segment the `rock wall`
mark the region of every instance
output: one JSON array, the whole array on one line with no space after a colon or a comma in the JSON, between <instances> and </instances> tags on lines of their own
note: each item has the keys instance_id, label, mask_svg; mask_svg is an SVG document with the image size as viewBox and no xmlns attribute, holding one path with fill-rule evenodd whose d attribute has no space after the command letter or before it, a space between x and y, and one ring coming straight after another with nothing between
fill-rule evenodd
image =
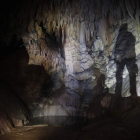
<instances>
[{"instance_id":1,"label":"rock wall","mask_svg":"<svg viewBox=\"0 0 140 140\"><path fill-rule=\"evenodd\" d=\"M27 123L28 123L31 117L31 113L28 109L24 102L23 101L9 86L5 81L0 80L0 134L4 134L5 132L9 132L11 131L13 127L22 126Z\"/></svg>"},{"instance_id":2,"label":"rock wall","mask_svg":"<svg viewBox=\"0 0 140 140\"><path fill-rule=\"evenodd\" d=\"M9 6L9 10L5 12L7 16L4 20L2 26L1 25L2 30L5 34L1 35L3 50L6 54L6 49L19 48L26 47L26 50L29 56L28 66L35 67L33 66L43 67L45 72L39 73L34 72L39 69L38 68L29 72L24 71L24 76L27 77L32 71L30 82L26 82L26 78L23 80L25 85L25 95L22 97L32 111L33 116L59 116L76 115L97 117L107 112L109 109L112 96L115 92L116 84L116 75L115 46L121 25L127 24L128 28L128 32L132 33L135 39L135 43L136 63L138 68L137 81L137 93L139 97L139 83L140 85L139 77L140 65L139 61L140 48L139 37L140 30L139 26L140 8L140 4L139 0L117 0L119 1L111 0L86 0L88 1L80 0L76 1L70 0L55 0L41 1L35 0L33 1L22 1L12 6ZM129 74L127 69L125 66L123 73L123 79L122 96L126 97L130 96L130 91ZM17 45L22 37L23 43ZM32 103L29 103L28 99L32 99ZM37 76L37 80L33 78ZM39 81L38 83L39 76L41 77Z\"/></svg>"}]
</instances>

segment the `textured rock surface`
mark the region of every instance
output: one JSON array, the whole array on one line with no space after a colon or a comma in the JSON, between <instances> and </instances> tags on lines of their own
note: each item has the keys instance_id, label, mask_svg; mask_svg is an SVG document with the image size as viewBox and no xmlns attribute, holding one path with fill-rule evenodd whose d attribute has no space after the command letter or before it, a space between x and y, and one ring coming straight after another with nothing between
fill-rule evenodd
<instances>
[{"instance_id":1,"label":"textured rock surface","mask_svg":"<svg viewBox=\"0 0 140 140\"><path fill-rule=\"evenodd\" d=\"M0 61L2 65L0 78L8 83L21 99L25 102L32 112L34 117L39 116L57 116L76 115L92 117L98 117L108 112L110 108L110 104L113 104L113 94L115 93L116 85L116 72L115 47L118 42L117 42L121 25L126 23L128 27L128 32L132 34L135 39L135 45L134 49L136 56L136 63L138 70L136 85L137 85L137 93L139 97L140 91L139 87L140 83L139 77L140 73L140 56L139 58L140 51L139 20L140 15L139 0L117 0L119 1L113 0L80 0L76 1L68 0L53 0L43 1L36 0L32 1L22 1L15 3L10 1L6 11L2 8L5 12L5 16L2 15L3 21L1 26L2 32L0 35L2 52ZM129 73L126 67L124 67L122 78L122 89L120 94L124 97L127 97L131 95L129 90L132 85L130 85ZM118 106L124 110L133 107L133 103L129 97L128 104L122 105L123 99ZM131 44L131 37L128 36L126 40L128 40L128 44ZM132 51L131 51L126 55L129 56ZM9 53L13 50L13 55ZM121 43L123 40L119 40Z\"/></svg>"},{"instance_id":2,"label":"textured rock surface","mask_svg":"<svg viewBox=\"0 0 140 140\"><path fill-rule=\"evenodd\" d=\"M31 116L30 112L24 103L12 90L7 83L1 80L0 83L0 114L0 134L5 134L3 133L11 131L12 128L16 126L22 126L22 125L27 123Z\"/></svg>"}]
</instances>

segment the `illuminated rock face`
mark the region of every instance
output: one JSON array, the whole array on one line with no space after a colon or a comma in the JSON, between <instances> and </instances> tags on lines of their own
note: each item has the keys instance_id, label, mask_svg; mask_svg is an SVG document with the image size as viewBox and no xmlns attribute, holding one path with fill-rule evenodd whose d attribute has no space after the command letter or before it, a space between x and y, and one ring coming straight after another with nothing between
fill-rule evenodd
<instances>
[{"instance_id":1,"label":"illuminated rock face","mask_svg":"<svg viewBox=\"0 0 140 140\"><path fill-rule=\"evenodd\" d=\"M33 79L25 84L25 90L26 100L23 96L22 98L31 110L32 110L33 116L54 116L79 115L84 116L97 117L104 114L104 110L108 110L110 105L112 95L107 92L114 94L116 85L116 63L114 54L115 52L115 46L121 25L127 22L128 31L132 33L135 38L135 48L134 48L136 55L138 71L137 80L137 93L139 96L139 74L140 64L139 62L140 46L139 42L140 38L139 34L140 30L139 25L139 18L140 14L139 3L137 0L131 1L132 0L125 1L121 0L117 2L114 0L103 0L102 2L98 0L83 0L79 1L61 0L50 0L42 2L36 0L33 2L22 2L14 6L19 10L16 18L13 12L9 16L10 22L3 24L2 28L7 27L8 32L5 31L5 38L3 37L2 43L10 44L10 41L13 34L17 34L17 41L21 38L29 56L28 66L35 66L37 71L39 70L37 67L43 67L45 72L39 74L32 70L32 75L28 76ZM125 66L123 73L123 79L122 96L125 97L130 96L129 90L130 86L128 72L127 68ZM29 75L25 70L24 75L25 77ZM31 90L34 84L31 84L35 81L34 90ZM32 99L30 104L27 98ZM36 77L40 80L34 80L34 77ZM14 29L14 26L19 28L12 30L9 29Z\"/></svg>"},{"instance_id":2,"label":"illuminated rock face","mask_svg":"<svg viewBox=\"0 0 140 140\"><path fill-rule=\"evenodd\" d=\"M98 73L106 75L105 85L109 88L109 93L115 93L116 74L116 64L114 60L114 50L116 41L119 31L120 26L124 23L128 23L128 30L135 36L136 40L136 44L135 49L138 56L139 52L139 44L138 42L139 38L138 34L139 30L138 26L139 18L138 20L139 11L137 7L137 2L126 1L120 1L117 3L108 0L107 2L87 1L88 2L82 1L73 2L67 1L68 2L57 1L53 1L48 4L43 3L38 10L42 9L41 13L37 12L35 17L36 23L34 19L30 22L28 26L29 35L32 39L33 34L29 31L35 32L34 40L39 42L42 47L43 38L47 42L47 37L45 37L45 32L54 37L52 41L60 43L55 45L58 50L59 58L55 52L52 56L53 56L59 60L59 64L56 60L45 60L43 54L45 55L45 53L50 54L49 51L41 49L37 54L42 53L40 56L33 57L30 52L34 49L35 45L31 43L27 46L27 51L29 51L30 60L29 64L34 64L39 65L43 64L48 73L51 71L48 65L52 66L57 65L60 67L57 69L62 69L63 72L57 72L64 76L59 79L64 82L66 87L71 89L79 93L79 88L84 91L84 88L79 85L78 81L86 80L92 77L96 77L95 82L99 76L94 69L98 69ZM76 83L70 83L69 75L75 78ZM137 10L135 17L133 10L135 6ZM46 47L53 48L51 44ZM55 68L52 71L60 71ZM90 89L93 89L95 85L94 84ZM126 88L124 91L129 92ZM126 92L121 94L125 94L127 96ZM25 39L24 43L27 43ZM29 42L30 39L26 40ZM39 50L39 44L38 47Z\"/></svg>"}]
</instances>

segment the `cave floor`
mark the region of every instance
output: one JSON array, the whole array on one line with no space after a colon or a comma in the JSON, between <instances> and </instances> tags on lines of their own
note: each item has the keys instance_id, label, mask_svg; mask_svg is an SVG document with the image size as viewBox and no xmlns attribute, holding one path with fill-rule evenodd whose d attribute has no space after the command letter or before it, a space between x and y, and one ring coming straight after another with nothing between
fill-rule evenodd
<instances>
[{"instance_id":1,"label":"cave floor","mask_svg":"<svg viewBox=\"0 0 140 140\"><path fill-rule=\"evenodd\" d=\"M109 116L105 116L92 120L88 120L87 124L83 126L79 127L57 126L51 126L44 124L32 125L14 128L12 131L0 136L0 140L139 140L140 138L140 106L137 107L131 110L120 116L115 117Z\"/></svg>"},{"instance_id":2,"label":"cave floor","mask_svg":"<svg viewBox=\"0 0 140 140\"><path fill-rule=\"evenodd\" d=\"M126 125L121 122L121 120L115 118L112 119L107 119L100 121L98 121L94 123L84 127L81 129L74 130L74 129L66 127L52 126L39 125L35 126L28 126L18 127L13 129L12 132L7 133L1 136L0 135L0 140L130 140L128 139L135 140L140 139L140 131L139 127L129 126Z\"/></svg>"}]
</instances>

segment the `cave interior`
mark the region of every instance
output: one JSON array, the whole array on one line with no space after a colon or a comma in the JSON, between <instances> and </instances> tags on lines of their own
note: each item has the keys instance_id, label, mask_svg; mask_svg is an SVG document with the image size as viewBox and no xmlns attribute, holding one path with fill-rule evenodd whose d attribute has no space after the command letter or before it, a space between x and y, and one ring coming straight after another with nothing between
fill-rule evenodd
<instances>
[{"instance_id":1,"label":"cave interior","mask_svg":"<svg viewBox=\"0 0 140 140\"><path fill-rule=\"evenodd\" d=\"M0 15L1 19L0 26L0 81L0 139L3 140L57 140L97 140L108 139L119 140L140 139L140 45L140 0L56 0L9 0L0 5Z\"/></svg>"}]
</instances>

